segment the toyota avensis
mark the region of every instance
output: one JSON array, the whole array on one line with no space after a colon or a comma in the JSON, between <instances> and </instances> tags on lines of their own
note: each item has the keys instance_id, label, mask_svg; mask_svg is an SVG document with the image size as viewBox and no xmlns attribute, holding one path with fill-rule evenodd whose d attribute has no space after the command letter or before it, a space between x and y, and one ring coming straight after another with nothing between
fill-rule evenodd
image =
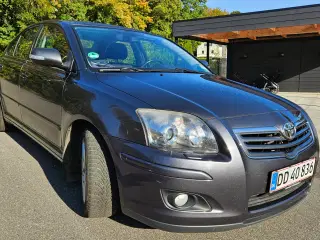
<instances>
[{"instance_id":1,"label":"toyota avensis","mask_svg":"<svg viewBox=\"0 0 320 240\"><path fill-rule=\"evenodd\" d=\"M27 134L65 164L67 178L81 181L82 187L83 215L89 217L109 217L121 209L123 213L150 226L170 231L219 231L248 225L278 214L298 203L306 196L310 188L317 164L319 149L316 131L309 117L300 107L285 99L258 89L217 76L208 69L205 63L200 62L174 43L161 37L129 29L101 24L77 22L49 21L30 26L15 38L7 48L0 60L1 107L0 126L3 132L10 123Z\"/></svg>"}]
</instances>

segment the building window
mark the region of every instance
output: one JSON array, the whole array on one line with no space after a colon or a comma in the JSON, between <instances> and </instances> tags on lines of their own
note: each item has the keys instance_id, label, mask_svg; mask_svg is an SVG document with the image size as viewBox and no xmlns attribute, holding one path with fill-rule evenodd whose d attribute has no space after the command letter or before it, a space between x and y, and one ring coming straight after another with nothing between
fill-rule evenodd
<instances>
[{"instance_id":1,"label":"building window","mask_svg":"<svg viewBox=\"0 0 320 240\"><path fill-rule=\"evenodd\" d=\"M212 55L214 52L214 50L211 50Z\"/></svg>"},{"instance_id":2,"label":"building window","mask_svg":"<svg viewBox=\"0 0 320 240\"><path fill-rule=\"evenodd\" d=\"M204 54L204 51L202 51L202 54Z\"/></svg>"}]
</instances>

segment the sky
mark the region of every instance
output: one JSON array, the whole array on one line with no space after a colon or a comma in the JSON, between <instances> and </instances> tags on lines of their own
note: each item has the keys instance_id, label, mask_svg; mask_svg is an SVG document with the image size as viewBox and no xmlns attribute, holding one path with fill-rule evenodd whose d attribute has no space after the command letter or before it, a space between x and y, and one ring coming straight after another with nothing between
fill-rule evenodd
<instances>
[{"instance_id":1,"label":"sky","mask_svg":"<svg viewBox=\"0 0 320 240\"><path fill-rule=\"evenodd\" d=\"M218 7L229 12L237 10L243 13L246 12L260 11L265 10L282 8L299 6L306 5L315 4L319 4L320 0L208 0L207 5L212 8Z\"/></svg>"}]
</instances>

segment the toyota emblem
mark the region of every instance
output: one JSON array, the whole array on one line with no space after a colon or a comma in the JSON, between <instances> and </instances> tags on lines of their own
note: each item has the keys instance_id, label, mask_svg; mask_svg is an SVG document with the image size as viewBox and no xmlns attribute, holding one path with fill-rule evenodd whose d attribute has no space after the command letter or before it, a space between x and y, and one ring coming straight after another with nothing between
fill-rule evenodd
<instances>
[{"instance_id":1,"label":"toyota emblem","mask_svg":"<svg viewBox=\"0 0 320 240\"><path fill-rule=\"evenodd\" d=\"M295 137L296 133L296 129L295 125L291 122L289 122L284 124L281 130L281 134L288 140L293 140Z\"/></svg>"}]
</instances>

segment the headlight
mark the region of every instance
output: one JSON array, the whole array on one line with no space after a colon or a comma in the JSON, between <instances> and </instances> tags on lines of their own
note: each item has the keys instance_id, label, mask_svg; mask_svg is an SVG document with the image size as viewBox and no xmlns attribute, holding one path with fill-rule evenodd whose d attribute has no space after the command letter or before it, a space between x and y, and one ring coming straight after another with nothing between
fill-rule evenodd
<instances>
[{"instance_id":1,"label":"headlight","mask_svg":"<svg viewBox=\"0 0 320 240\"><path fill-rule=\"evenodd\" d=\"M218 146L215 138L212 132L206 124L199 118L189 114L177 112L151 109L137 109L137 113L142 123L146 137L146 141L148 146L168 151L182 152L202 154L207 154L218 153Z\"/></svg>"}]
</instances>

